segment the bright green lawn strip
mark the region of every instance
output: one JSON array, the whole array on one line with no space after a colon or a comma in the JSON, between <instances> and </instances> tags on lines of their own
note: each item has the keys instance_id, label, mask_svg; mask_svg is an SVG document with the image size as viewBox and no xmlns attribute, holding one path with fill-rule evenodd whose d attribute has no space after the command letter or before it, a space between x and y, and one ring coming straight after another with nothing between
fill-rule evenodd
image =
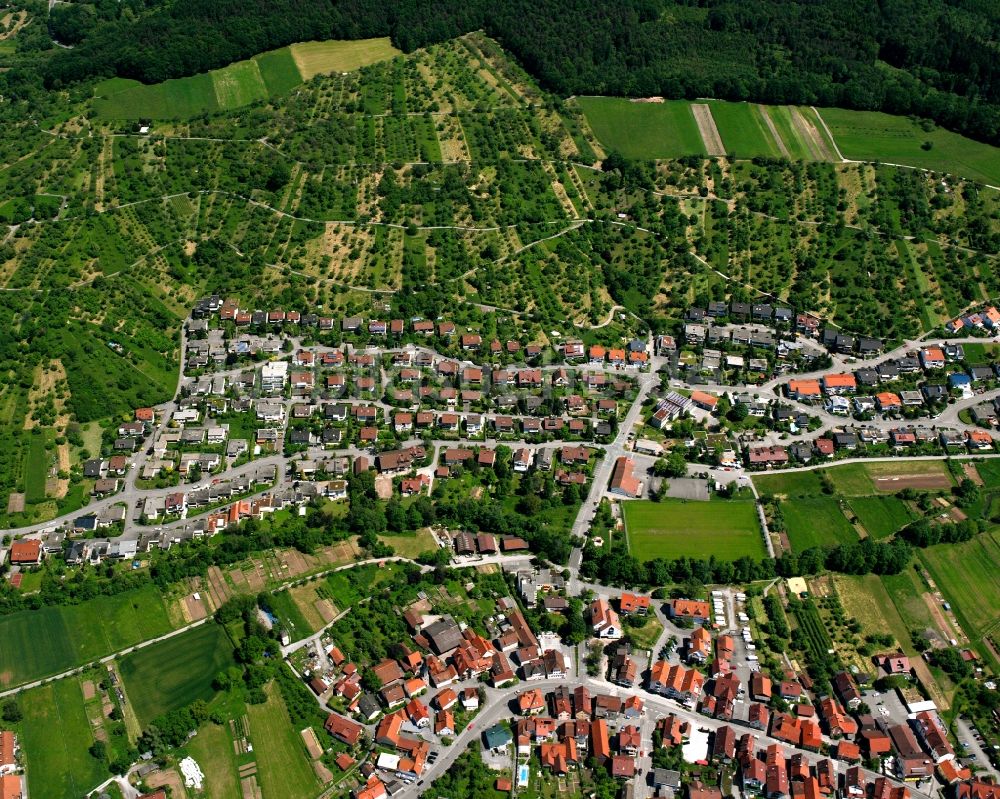
<instances>
[{"instance_id":1,"label":"bright green lawn strip","mask_svg":"<svg viewBox=\"0 0 1000 799\"><path fill-rule=\"evenodd\" d=\"M752 480L760 494L770 494L790 497L819 495L822 491L822 485L816 470L793 472L753 475Z\"/></svg>"},{"instance_id":2,"label":"bright green lawn strip","mask_svg":"<svg viewBox=\"0 0 1000 799\"><path fill-rule=\"evenodd\" d=\"M120 669L130 701L143 728L160 715L186 706L198 699L209 700L213 696L212 682L219 672L232 663L232 646L222 627L211 621L196 628L130 654L121 660Z\"/></svg>"},{"instance_id":3,"label":"bright green lawn strip","mask_svg":"<svg viewBox=\"0 0 1000 799\"><path fill-rule=\"evenodd\" d=\"M790 544L793 551L798 552L814 547L832 547L840 544L853 543L857 541L856 533L841 511L837 500L829 497L790 500L780 503Z\"/></svg>"},{"instance_id":4,"label":"bright green lawn strip","mask_svg":"<svg viewBox=\"0 0 1000 799\"><path fill-rule=\"evenodd\" d=\"M865 468L864 464L855 463L829 468L825 473L832 482L836 492L846 496L869 496L875 493L874 484Z\"/></svg>"},{"instance_id":5,"label":"bright green lawn strip","mask_svg":"<svg viewBox=\"0 0 1000 799\"><path fill-rule=\"evenodd\" d=\"M1000 459L989 459L975 463L976 469L983 481L986 488L993 488L1000 487Z\"/></svg>"},{"instance_id":6,"label":"bright green lawn strip","mask_svg":"<svg viewBox=\"0 0 1000 799\"><path fill-rule=\"evenodd\" d=\"M88 750L93 742L90 724L86 715L81 688L75 677L47 684L25 693L18 702L25 716L21 724L21 744L26 754L29 796L49 799L78 799L107 778L108 774L102 763L91 756Z\"/></svg>"},{"instance_id":7,"label":"bright green lawn strip","mask_svg":"<svg viewBox=\"0 0 1000 799\"><path fill-rule=\"evenodd\" d=\"M289 48L286 47L259 55L254 59L257 63L260 75L265 85L268 94L271 98L286 94L302 83L302 77Z\"/></svg>"},{"instance_id":8,"label":"bright green lawn strip","mask_svg":"<svg viewBox=\"0 0 1000 799\"><path fill-rule=\"evenodd\" d=\"M44 430L40 430L39 434L32 434L28 436L30 442L25 455L26 461L24 466L26 499L26 503L35 503L44 501L46 494L46 485L48 473L49 457L45 447L47 436Z\"/></svg>"},{"instance_id":9,"label":"bright green lawn strip","mask_svg":"<svg viewBox=\"0 0 1000 799\"><path fill-rule=\"evenodd\" d=\"M876 112L868 112L829 108L819 111L828 125L844 157L849 159L888 162L947 172L1000 186L1000 149L936 127L928 133L907 117L898 117ZM933 146L928 150L922 149L923 142L930 142Z\"/></svg>"},{"instance_id":10,"label":"bright green lawn strip","mask_svg":"<svg viewBox=\"0 0 1000 799\"><path fill-rule=\"evenodd\" d=\"M670 559L684 556L706 558L712 555L724 560L734 560L742 556L764 557L765 549L760 531L755 504L751 501L690 502L670 499L657 503L646 501L632 501L623 503L624 515L631 553L641 561L661 557Z\"/></svg>"},{"instance_id":11,"label":"bright green lawn strip","mask_svg":"<svg viewBox=\"0 0 1000 799\"><path fill-rule=\"evenodd\" d=\"M639 159L665 159L688 155L701 155L706 152L697 125L691 112L689 103L682 101L672 101L661 103L635 103L625 99L604 97L580 97L578 101L593 131L606 150L617 150L627 157Z\"/></svg>"},{"instance_id":12,"label":"bright green lawn strip","mask_svg":"<svg viewBox=\"0 0 1000 799\"><path fill-rule=\"evenodd\" d=\"M849 505L870 536L875 539L887 538L909 523L913 518L905 503L895 497L874 496L876 497L856 497L849 500Z\"/></svg>"},{"instance_id":13,"label":"bright green lawn strip","mask_svg":"<svg viewBox=\"0 0 1000 799\"><path fill-rule=\"evenodd\" d=\"M756 156L779 157L780 153L775 146L757 107L747 103L734 103L718 101L711 101L709 105L727 153L734 154L739 158L752 158Z\"/></svg>"},{"instance_id":14,"label":"bright green lawn strip","mask_svg":"<svg viewBox=\"0 0 1000 799\"><path fill-rule=\"evenodd\" d=\"M281 699L279 689L273 683L266 686L267 702L260 705L248 705L247 710L258 770L257 777L265 797L282 797L286 799L311 799L318 791L319 785L307 757L300 731L293 729L288 713Z\"/></svg>"}]
</instances>

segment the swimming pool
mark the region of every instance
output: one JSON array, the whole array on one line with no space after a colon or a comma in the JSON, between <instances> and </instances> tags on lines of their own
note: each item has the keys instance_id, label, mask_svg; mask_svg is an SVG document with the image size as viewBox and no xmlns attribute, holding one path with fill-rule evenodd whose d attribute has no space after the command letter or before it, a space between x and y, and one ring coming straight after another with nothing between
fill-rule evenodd
<instances>
[{"instance_id":1,"label":"swimming pool","mask_svg":"<svg viewBox=\"0 0 1000 799\"><path fill-rule=\"evenodd\" d=\"M529 779L529 768L528 764L521 764L518 768L517 787L523 787L527 786Z\"/></svg>"}]
</instances>

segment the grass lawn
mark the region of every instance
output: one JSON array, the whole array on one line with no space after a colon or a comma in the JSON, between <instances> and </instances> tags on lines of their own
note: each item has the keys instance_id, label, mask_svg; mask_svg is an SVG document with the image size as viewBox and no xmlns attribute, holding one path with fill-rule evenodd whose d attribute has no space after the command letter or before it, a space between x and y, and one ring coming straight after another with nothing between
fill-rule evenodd
<instances>
[{"instance_id":1,"label":"grass lawn","mask_svg":"<svg viewBox=\"0 0 1000 799\"><path fill-rule=\"evenodd\" d=\"M268 599L281 625L287 629L293 642L306 637L315 631L314 627L306 620L289 591L274 592Z\"/></svg>"},{"instance_id":2,"label":"grass lawn","mask_svg":"<svg viewBox=\"0 0 1000 799\"><path fill-rule=\"evenodd\" d=\"M169 80L159 84L145 85L138 82L115 79L98 84L95 88L94 109L100 119L187 119L200 114L219 110L215 88L211 74L204 73L184 78Z\"/></svg>"},{"instance_id":3,"label":"grass lawn","mask_svg":"<svg viewBox=\"0 0 1000 799\"><path fill-rule=\"evenodd\" d=\"M824 472L830 479L837 493L847 496L868 496L875 493L875 487L867 471L865 464L847 464L847 465L831 467Z\"/></svg>"},{"instance_id":4,"label":"grass lawn","mask_svg":"<svg viewBox=\"0 0 1000 799\"><path fill-rule=\"evenodd\" d=\"M302 77L289 48L287 47L259 55L255 59L269 96L274 97L286 94L302 83Z\"/></svg>"},{"instance_id":5,"label":"grass lawn","mask_svg":"<svg viewBox=\"0 0 1000 799\"><path fill-rule=\"evenodd\" d=\"M881 579L893 603L907 630L916 629L924 630L929 627L936 627L923 596L927 589L919 573L910 565L899 574L895 575L883 575Z\"/></svg>"},{"instance_id":6,"label":"grass lawn","mask_svg":"<svg viewBox=\"0 0 1000 799\"><path fill-rule=\"evenodd\" d=\"M579 97L578 101L594 133L606 150L617 150L628 158L643 159L665 159L688 155L702 155L706 152L696 122L687 101L670 101L662 103L635 103L626 99L606 97Z\"/></svg>"},{"instance_id":7,"label":"grass lawn","mask_svg":"<svg viewBox=\"0 0 1000 799\"><path fill-rule=\"evenodd\" d=\"M24 465L26 502L30 504L45 501L46 487L50 458L45 446L48 436L43 429L40 434L28 436L30 442L25 455L26 460Z\"/></svg>"},{"instance_id":8,"label":"grass lawn","mask_svg":"<svg viewBox=\"0 0 1000 799\"><path fill-rule=\"evenodd\" d=\"M74 667L167 632L171 627L162 599L154 586L144 588L109 597L102 597L77 605L61 607L48 607L35 611L23 611L0 618L0 681L0 686L10 687Z\"/></svg>"},{"instance_id":9,"label":"grass lawn","mask_svg":"<svg viewBox=\"0 0 1000 799\"><path fill-rule=\"evenodd\" d=\"M210 700L213 694L212 682L219 672L232 663L232 646L223 629L212 621L201 626L131 654L121 660L120 669L130 701L143 728L160 715L185 706L198 699Z\"/></svg>"},{"instance_id":10,"label":"grass lawn","mask_svg":"<svg viewBox=\"0 0 1000 799\"><path fill-rule=\"evenodd\" d=\"M237 765L232 738L226 725L207 723L200 728L197 735L185 746L187 751L198 763L205 775L205 792L212 799L242 799L242 793L237 776Z\"/></svg>"},{"instance_id":11,"label":"grass lawn","mask_svg":"<svg viewBox=\"0 0 1000 799\"><path fill-rule=\"evenodd\" d=\"M820 110L844 158L860 160L876 160L946 172L1000 186L1000 149L987 144L977 142L936 126L928 132L906 117L899 117L877 112L865 112L831 108ZM927 141L932 147L926 151L922 146Z\"/></svg>"},{"instance_id":12,"label":"grass lawn","mask_svg":"<svg viewBox=\"0 0 1000 799\"><path fill-rule=\"evenodd\" d=\"M789 500L781 503L781 508L785 521L788 537L793 551L799 552L812 547L831 547L839 544L857 542L857 534L842 512L836 499L828 497L813 498Z\"/></svg>"},{"instance_id":13,"label":"grass lawn","mask_svg":"<svg viewBox=\"0 0 1000 799\"><path fill-rule=\"evenodd\" d=\"M1000 459L989 459L975 463L976 469L983 481L985 488L993 488L1000 487Z\"/></svg>"},{"instance_id":14,"label":"grass lawn","mask_svg":"<svg viewBox=\"0 0 1000 799\"><path fill-rule=\"evenodd\" d=\"M739 158L751 158L755 156L779 157L780 153L775 145L757 106L752 104L717 101L708 102L727 153L735 154Z\"/></svg>"},{"instance_id":15,"label":"grass lawn","mask_svg":"<svg viewBox=\"0 0 1000 799\"><path fill-rule=\"evenodd\" d=\"M304 80L308 80L316 75L337 72L352 71L377 62L391 59L403 53L393 47L388 37L371 39L348 41L313 41L291 45L290 50L296 64Z\"/></svg>"},{"instance_id":16,"label":"grass lawn","mask_svg":"<svg viewBox=\"0 0 1000 799\"><path fill-rule=\"evenodd\" d=\"M268 97L268 93L256 61L250 60L233 63L211 73L213 83L219 108L226 110L237 108Z\"/></svg>"},{"instance_id":17,"label":"grass lawn","mask_svg":"<svg viewBox=\"0 0 1000 799\"><path fill-rule=\"evenodd\" d=\"M663 626L652 610L646 618L645 623L642 627L632 627L626 624L625 629L631 638L636 649L641 649L645 650L652 649L663 630Z\"/></svg>"},{"instance_id":18,"label":"grass lawn","mask_svg":"<svg viewBox=\"0 0 1000 799\"><path fill-rule=\"evenodd\" d=\"M409 558L414 558L423 552L437 550L437 545L429 529L425 528L412 534L400 535L383 535L379 537L381 541L393 547L396 555Z\"/></svg>"},{"instance_id":19,"label":"grass lawn","mask_svg":"<svg viewBox=\"0 0 1000 799\"><path fill-rule=\"evenodd\" d=\"M850 500L848 504L870 536L875 539L887 538L912 521L913 517L906 505L900 500L895 497L887 496L876 496L874 497L857 497Z\"/></svg>"},{"instance_id":20,"label":"grass lawn","mask_svg":"<svg viewBox=\"0 0 1000 799\"><path fill-rule=\"evenodd\" d=\"M247 710L258 770L257 778L265 799L284 799L313 798L320 786L307 757L299 730L294 729L277 687L272 683L265 688L269 700L261 705L248 705Z\"/></svg>"},{"instance_id":21,"label":"grass lawn","mask_svg":"<svg viewBox=\"0 0 1000 799\"><path fill-rule=\"evenodd\" d=\"M759 493L788 497L805 497L818 495L822 493L822 484L816 471L804 471L802 472L794 472L752 475L752 480Z\"/></svg>"},{"instance_id":22,"label":"grass lawn","mask_svg":"<svg viewBox=\"0 0 1000 799\"><path fill-rule=\"evenodd\" d=\"M981 534L970 541L959 544L942 544L920 551L919 555L926 565L939 589L951 603L961 624L972 640L981 637L1000 622L1000 532Z\"/></svg>"},{"instance_id":23,"label":"grass lawn","mask_svg":"<svg viewBox=\"0 0 1000 799\"><path fill-rule=\"evenodd\" d=\"M21 743L26 755L29 795L49 799L79 799L107 778L107 768L89 754L88 749L93 742L90 724L85 711L82 692L78 680L70 677L25 692L19 703L25 715L20 725Z\"/></svg>"},{"instance_id":24,"label":"grass lawn","mask_svg":"<svg viewBox=\"0 0 1000 799\"><path fill-rule=\"evenodd\" d=\"M744 555L755 558L764 557L766 553L754 502L743 500L699 502L666 499L658 503L647 501L632 501L622 503L625 522L631 553L640 560L686 556L704 558L712 555L725 560L734 560Z\"/></svg>"}]
</instances>

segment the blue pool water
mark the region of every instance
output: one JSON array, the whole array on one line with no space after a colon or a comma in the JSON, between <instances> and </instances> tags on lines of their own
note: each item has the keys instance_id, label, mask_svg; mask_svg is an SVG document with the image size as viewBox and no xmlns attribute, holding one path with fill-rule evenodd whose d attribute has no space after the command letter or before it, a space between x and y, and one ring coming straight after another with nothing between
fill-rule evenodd
<instances>
[{"instance_id":1,"label":"blue pool water","mask_svg":"<svg viewBox=\"0 0 1000 799\"><path fill-rule=\"evenodd\" d=\"M529 778L529 766L526 764L521 764L518 768L518 779L517 781L518 787L524 787L528 784Z\"/></svg>"}]
</instances>

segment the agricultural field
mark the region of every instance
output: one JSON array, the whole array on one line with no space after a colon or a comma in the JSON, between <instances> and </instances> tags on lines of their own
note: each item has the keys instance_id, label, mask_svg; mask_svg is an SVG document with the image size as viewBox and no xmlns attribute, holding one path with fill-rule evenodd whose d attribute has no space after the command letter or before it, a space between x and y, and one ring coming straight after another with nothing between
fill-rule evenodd
<instances>
[{"instance_id":1,"label":"agricultural field","mask_svg":"<svg viewBox=\"0 0 1000 799\"><path fill-rule=\"evenodd\" d=\"M761 107L755 104L712 101L708 103L717 126L727 153L739 158L751 158L755 156L779 157L781 152L765 121Z\"/></svg>"},{"instance_id":2,"label":"agricultural field","mask_svg":"<svg viewBox=\"0 0 1000 799\"><path fill-rule=\"evenodd\" d=\"M876 497L854 497L847 503L871 538L878 539L887 538L912 521L914 517L905 504L900 500L894 497L874 496Z\"/></svg>"},{"instance_id":3,"label":"agricultural field","mask_svg":"<svg viewBox=\"0 0 1000 799\"><path fill-rule=\"evenodd\" d=\"M318 41L295 44L288 48L303 80L309 80L315 76L336 72L347 72L401 55L400 51L393 47L390 40L387 37L353 41Z\"/></svg>"},{"instance_id":4,"label":"agricultural field","mask_svg":"<svg viewBox=\"0 0 1000 799\"><path fill-rule=\"evenodd\" d=\"M606 150L616 150L626 157L640 159L664 159L705 154L706 150L688 101L668 101L660 103L641 103L619 98L597 97L580 97L577 101L584 112L588 123Z\"/></svg>"},{"instance_id":5,"label":"agricultural field","mask_svg":"<svg viewBox=\"0 0 1000 799\"><path fill-rule=\"evenodd\" d=\"M94 107L99 117L106 120L167 119L190 119L201 114L237 109L256 101L280 98L305 81L322 74L351 71L399 55L386 38L354 41L306 42L268 52L211 72L149 85L126 79L116 78L101 83L95 89Z\"/></svg>"},{"instance_id":6,"label":"agricultural field","mask_svg":"<svg viewBox=\"0 0 1000 799\"><path fill-rule=\"evenodd\" d=\"M148 587L110 597L99 597L79 605L48 607L35 611L25 611L0 617L0 639L6 643L0 650L0 686L10 687L64 671L126 648L148 638L167 633L171 627L163 601L155 587Z\"/></svg>"},{"instance_id":7,"label":"agricultural field","mask_svg":"<svg viewBox=\"0 0 1000 799\"><path fill-rule=\"evenodd\" d=\"M854 543L857 539L857 534L842 512L838 500L826 497L788 500L781 503L781 510L784 518L789 541L793 551L800 551L813 547L831 547L841 544Z\"/></svg>"},{"instance_id":8,"label":"agricultural field","mask_svg":"<svg viewBox=\"0 0 1000 799\"><path fill-rule=\"evenodd\" d=\"M881 113L825 108L820 110L820 115L827 124L844 158L906 165L948 173L994 185L1000 185L1000 157L996 148L964 137L931 124Z\"/></svg>"},{"instance_id":9,"label":"agricultural field","mask_svg":"<svg viewBox=\"0 0 1000 799\"><path fill-rule=\"evenodd\" d=\"M198 730L198 734L185 745L186 752L196 760L206 776L205 793L211 799L241 799L242 794L237 776L237 762L234 751L234 743L227 725L207 723Z\"/></svg>"},{"instance_id":10,"label":"agricultural field","mask_svg":"<svg viewBox=\"0 0 1000 799\"><path fill-rule=\"evenodd\" d=\"M91 756L88 750L94 740L84 706L84 700L80 684L75 677L51 682L23 693L18 702L25 716L19 726L22 746L25 752L29 795L54 799L75 799L86 794L107 778L107 770L104 764Z\"/></svg>"},{"instance_id":11,"label":"agricultural field","mask_svg":"<svg viewBox=\"0 0 1000 799\"><path fill-rule=\"evenodd\" d=\"M262 705L248 705L247 712L257 765L257 779L262 790L264 799L311 799L318 791L319 783L307 758L299 731L293 729L289 716L276 685L272 683L265 688L269 700Z\"/></svg>"},{"instance_id":12,"label":"agricultural field","mask_svg":"<svg viewBox=\"0 0 1000 799\"><path fill-rule=\"evenodd\" d=\"M127 696L143 728L160 715L188 705L198 699L208 700L213 696L212 680L232 662L233 647L224 629L210 620L203 625L127 655L119 662Z\"/></svg>"},{"instance_id":13,"label":"agricultural field","mask_svg":"<svg viewBox=\"0 0 1000 799\"><path fill-rule=\"evenodd\" d=\"M665 499L658 503L640 500L622 503L623 511L630 551L638 560L650 560L655 558L700 557L712 556L724 560L734 560L742 556L757 558L764 556L766 552L754 502L744 500L723 500L702 502Z\"/></svg>"},{"instance_id":14,"label":"agricultural field","mask_svg":"<svg viewBox=\"0 0 1000 799\"><path fill-rule=\"evenodd\" d=\"M820 480L818 469L798 472L776 472L772 474L754 474L751 478L759 494L768 494L783 498L806 497L819 495L822 491L822 484Z\"/></svg>"},{"instance_id":15,"label":"agricultural field","mask_svg":"<svg viewBox=\"0 0 1000 799\"><path fill-rule=\"evenodd\" d=\"M962 626L974 641L996 633L1000 619L1000 533L995 531L978 535L970 541L959 544L942 544L921 551L918 556L926 566L937 586L951 603Z\"/></svg>"}]
</instances>

